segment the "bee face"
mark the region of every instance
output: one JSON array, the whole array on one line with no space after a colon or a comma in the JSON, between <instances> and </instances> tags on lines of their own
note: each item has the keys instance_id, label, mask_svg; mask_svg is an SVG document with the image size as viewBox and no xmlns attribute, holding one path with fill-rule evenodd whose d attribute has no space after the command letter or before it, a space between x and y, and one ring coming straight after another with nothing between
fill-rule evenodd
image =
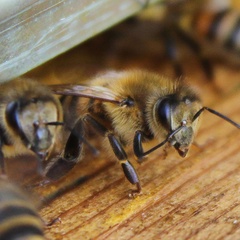
<instances>
[{"instance_id":1,"label":"bee face","mask_svg":"<svg viewBox=\"0 0 240 240\"><path fill-rule=\"evenodd\" d=\"M15 131L19 133L19 135L25 144L32 150L36 153L40 155L46 155L48 150L51 146L53 142L54 131L55 126L48 126L47 123L52 122L56 122L58 117L57 109L55 104L50 101L34 98L29 100L23 99L25 100L14 101L8 104L6 111L6 116L9 123Z\"/></svg>"},{"instance_id":2,"label":"bee face","mask_svg":"<svg viewBox=\"0 0 240 240\"><path fill-rule=\"evenodd\" d=\"M177 93L176 94L172 94L158 100L155 105L154 109L156 121L160 123L161 127L163 126L166 131L170 134L181 126L183 127L175 134L171 137L169 141L171 145L175 147L175 148L182 157L185 157L197 131L197 121L199 120L193 122L193 118L196 113L201 107L201 105L198 98L194 96L192 97L188 97L188 94L182 96Z\"/></svg>"},{"instance_id":3,"label":"bee face","mask_svg":"<svg viewBox=\"0 0 240 240\"><path fill-rule=\"evenodd\" d=\"M28 154L32 152L37 156L39 160L44 160L55 147L55 140L58 136L58 131L61 129L56 126L62 125L62 109L59 101L58 100L47 87L31 79L20 78L1 84L0 99L0 143L1 141L0 151L4 158L14 157L19 155ZM5 173L5 168L3 163L2 173ZM41 169L41 161L39 161L39 169Z\"/></svg>"}]
</instances>

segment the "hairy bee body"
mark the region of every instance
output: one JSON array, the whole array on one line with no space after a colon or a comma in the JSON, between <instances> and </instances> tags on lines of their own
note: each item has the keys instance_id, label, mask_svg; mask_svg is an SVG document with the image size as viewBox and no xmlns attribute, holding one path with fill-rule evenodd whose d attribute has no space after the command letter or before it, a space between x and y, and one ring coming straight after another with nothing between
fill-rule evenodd
<instances>
[{"instance_id":1,"label":"hairy bee body","mask_svg":"<svg viewBox=\"0 0 240 240\"><path fill-rule=\"evenodd\" d=\"M87 138L87 133L89 129L97 135L105 136L105 141L101 141L104 148L113 153L120 163L127 178L132 184L136 184L139 192L140 188L138 177L133 167L128 159L128 154L130 150L141 160L146 154L142 147L142 142L147 142L153 139L160 141L167 141L174 146L181 156L186 155L195 135L197 128L198 119L193 122L192 119L201 107L200 100L193 90L181 82L163 77L157 74L145 71L137 70L131 70L133 71L119 72L110 71L105 74L100 75L88 82L88 86L72 85L61 85L52 86L53 91L57 94L63 95L62 100L64 115L64 122L72 130L66 144L62 157L58 159L49 167L46 175L50 178L56 179L62 176L71 169L82 156L82 146L84 142L82 138ZM174 135L169 138L169 134Z\"/></svg>"},{"instance_id":2,"label":"hairy bee body","mask_svg":"<svg viewBox=\"0 0 240 240\"><path fill-rule=\"evenodd\" d=\"M121 142L124 146L131 145L136 131L138 130L142 131L151 138L155 138L164 139L168 133L168 131L163 125L159 123L154 111L153 112L154 106L158 100L167 96L175 95L180 98L188 98L195 101L191 106L183 104L179 110L183 112L187 110L186 119L190 119L196 111L201 107L199 98L194 93L192 90L183 84L181 84L177 81L153 73L137 70L133 71L119 72L109 72L102 75L89 82L93 86L102 86L111 90L118 96L125 100L124 104L117 105L114 103L83 98L79 98L79 104L76 110L80 116L83 114L89 113L96 119L104 124L109 130L114 132L119 137ZM179 113L180 116L183 113ZM173 126L174 128L179 126Z\"/></svg>"},{"instance_id":3,"label":"hairy bee body","mask_svg":"<svg viewBox=\"0 0 240 240\"><path fill-rule=\"evenodd\" d=\"M87 143L85 139L89 138L89 131L95 135L103 136L105 140L97 141L106 149L111 152L119 162L126 177L130 183L135 184L137 188L134 192L141 192L141 187L140 182L136 171L129 160L129 152L133 152L139 162L147 155L168 143L175 148L181 157L185 157L193 141L198 129L199 117L204 110L206 110L230 123L236 127L240 128L239 124L212 109L202 106L200 99L193 89L181 81L169 79L160 75L146 71L137 70L119 72L111 71L96 77L88 81L88 85L68 84L50 86L54 93L62 95L61 100L64 112L64 121L70 133L67 139L64 150L61 155L48 165L46 176L53 179L57 179L63 176L70 171L81 158L83 151L83 145ZM152 148L145 150L144 142L150 142L153 140L160 142Z\"/></svg>"},{"instance_id":4,"label":"hairy bee body","mask_svg":"<svg viewBox=\"0 0 240 240\"><path fill-rule=\"evenodd\" d=\"M43 232L43 223L36 210L35 207L21 190L12 184L1 179L0 182L0 240L15 240L19 239L30 240L41 240L45 239Z\"/></svg>"},{"instance_id":5,"label":"hairy bee body","mask_svg":"<svg viewBox=\"0 0 240 240\"><path fill-rule=\"evenodd\" d=\"M60 121L62 121L62 109L60 103L47 87L35 81L28 79L19 78L2 84L0 86L0 154L1 166L4 173L4 158L9 157L14 157L19 155L35 153L39 158L44 159L52 149L54 144L57 132L57 126Z\"/></svg>"}]
</instances>

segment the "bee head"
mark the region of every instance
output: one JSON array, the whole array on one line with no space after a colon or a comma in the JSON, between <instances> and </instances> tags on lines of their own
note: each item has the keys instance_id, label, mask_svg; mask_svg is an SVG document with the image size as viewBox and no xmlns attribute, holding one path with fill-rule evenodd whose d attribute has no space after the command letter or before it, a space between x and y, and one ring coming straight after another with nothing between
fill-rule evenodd
<instances>
[{"instance_id":1,"label":"bee head","mask_svg":"<svg viewBox=\"0 0 240 240\"><path fill-rule=\"evenodd\" d=\"M182 96L178 94L171 94L159 99L155 105L155 114L157 122L166 130L168 134L173 134L169 139L170 144L177 150L180 156L185 157L188 152L189 148L193 141L195 134L197 130L197 121L192 121L195 114L201 107L199 100L195 97L190 97Z\"/></svg>"},{"instance_id":2,"label":"bee head","mask_svg":"<svg viewBox=\"0 0 240 240\"><path fill-rule=\"evenodd\" d=\"M20 138L24 145L30 149L34 152L41 158L45 158L47 155L49 150L53 143L55 134L55 127L49 124L57 121L58 116L57 109L54 102L48 100L35 98L32 98L29 100L24 99L20 100L11 102L7 105L6 112L6 120L11 128Z\"/></svg>"}]
</instances>

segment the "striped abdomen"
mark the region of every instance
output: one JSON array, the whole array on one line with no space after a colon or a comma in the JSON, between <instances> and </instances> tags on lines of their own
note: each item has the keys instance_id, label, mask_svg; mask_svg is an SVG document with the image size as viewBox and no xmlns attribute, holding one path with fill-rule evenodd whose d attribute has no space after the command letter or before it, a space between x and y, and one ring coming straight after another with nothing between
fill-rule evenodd
<instances>
[{"instance_id":1,"label":"striped abdomen","mask_svg":"<svg viewBox=\"0 0 240 240\"><path fill-rule=\"evenodd\" d=\"M0 240L41 240L45 239L43 232L43 223L41 219L33 205L25 195L17 188L11 184L1 180L0 183Z\"/></svg>"}]
</instances>

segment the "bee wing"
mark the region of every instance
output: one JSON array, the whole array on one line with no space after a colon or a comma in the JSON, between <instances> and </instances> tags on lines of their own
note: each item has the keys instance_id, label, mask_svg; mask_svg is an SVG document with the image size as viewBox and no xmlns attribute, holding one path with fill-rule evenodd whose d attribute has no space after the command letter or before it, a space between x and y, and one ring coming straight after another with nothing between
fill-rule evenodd
<instances>
[{"instance_id":1,"label":"bee wing","mask_svg":"<svg viewBox=\"0 0 240 240\"><path fill-rule=\"evenodd\" d=\"M53 93L59 95L67 95L83 97L101 100L104 101L116 103L121 103L124 99L116 95L114 92L107 88L99 86L89 86L79 85L67 84L63 84L61 85L51 85L49 86Z\"/></svg>"}]
</instances>

